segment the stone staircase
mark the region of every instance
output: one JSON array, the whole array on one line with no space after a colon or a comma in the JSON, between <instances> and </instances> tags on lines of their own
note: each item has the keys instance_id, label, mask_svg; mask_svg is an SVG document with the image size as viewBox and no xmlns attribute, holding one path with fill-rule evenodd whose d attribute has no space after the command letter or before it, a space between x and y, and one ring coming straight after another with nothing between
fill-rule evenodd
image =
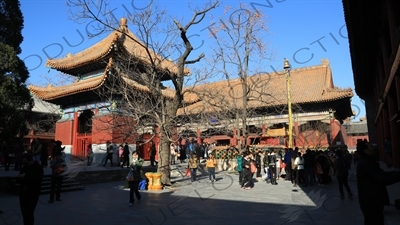
<instances>
[{"instance_id":1,"label":"stone staircase","mask_svg":"<svg viewBox=\"0 0 400 225\"><path fill-rule=\"evenodd\" d=\"M72 178L70 178L67 176L65 176L62 183L61 192L69 192L76 191L85 190L85 187L80 184L79 182ZM50 194L51 188L51 175L46 175L43 177L42 184L41 195L48 194Z\"/></svg>"},{"instance_id":2,"label":"stone staircase","mask_svg":"<svg viewBox=\"0 0 400 225\"><path fill-rule=\"evenodd\" d=\"M65 176L62 183L61 192L71 192L76 191L85 190L85 187L81 185L81 183L74 179L70 178L67 176ZM51 190L51 175L44 175L42 182L41 193L41 195L45 195L50 194ZM18 182L17 182L16 178L9 178L9 184L13 188L9 188L9 192L13 194L18 194L19 186Z\"/></svg>"}]
</instances>

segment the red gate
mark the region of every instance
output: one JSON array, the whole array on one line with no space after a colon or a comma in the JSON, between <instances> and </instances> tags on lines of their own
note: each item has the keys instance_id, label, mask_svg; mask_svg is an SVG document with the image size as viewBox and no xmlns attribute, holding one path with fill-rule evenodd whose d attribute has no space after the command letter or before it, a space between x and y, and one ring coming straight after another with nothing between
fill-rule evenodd
<instances>
[{"instance_id":1,"label":"red gate","mask_svg":"<svg viewBox=\"0 0 400 225\"><path fill-rule=\"evenodd\" d=\"M75 150L73 151L75 157L87 157L87 153L86 151L87 145L91 144L92 142L92 134L90 133L85 133L81 134L77 134L76 141L76 142L73 147Z\"/></svg>"}]
</instances>

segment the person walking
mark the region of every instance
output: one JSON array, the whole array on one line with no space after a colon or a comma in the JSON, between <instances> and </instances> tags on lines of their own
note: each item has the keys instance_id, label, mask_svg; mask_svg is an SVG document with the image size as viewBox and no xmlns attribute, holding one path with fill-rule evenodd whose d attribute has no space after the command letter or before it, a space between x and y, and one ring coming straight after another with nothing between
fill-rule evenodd
<instances>
[{"instance_id":1,"label":"person walking","mask_svg":"<svg viewBox=\"0 0 400 225\"><path fill-rule=\"evenodd\" d=\"M92 146L90 143L87 147L87 166L90 166L92 164L94 155L93 151Z\"/></svg>"},{"instance_id":2,"label":"person walking","mask_svg":"<svg viewBox=\"0 0 400 225\"><path fill-rule=\"evenodd\" d=\"M66 163L62 157L62 154L58 153L55 159L51 162L50 167L52 170L51 185L51 189L50 198L47 202L52 203L54 202L54 196L56 197L56 201L61 201L60 195L61 191L61 188L64 176L64 172L68 169Z\"/></svg>"},{"instance_id":3,"label":"person walking","mask_svg":"<svg viewBox=\"0 0 400 225\"><path fill-rule=\"evenodd\" d=\"M126 168L129 168L130 163L129 165L130 159L129 160L130 152L128 142L127 144L126 142L123 150L123 163L121 164L121 168L123 168L123 167L126 163Z\"/></svg>"},{"instance_id":4,"label":"person walking","mask_svg":"<svg viewBox=\"0 0 400 225\"><path fill-rule=\"evenodd\" d=\"M40 195L41 189L41 185L44 173L42 168L37 161L34 161L32 155L25 153L21 157L22 165L20 172L17 178L17 180L20 185L19 197L20 207L24 225L34 225L34 212Z\"/></svg>"},{"instance_id":5,"label":"person walking","mask_svg":"<svg viewBox=\"0 0 400 225\"><path fill-rule=\"evenodd\" d=\"M297 156L294 161L294 166L296 173L295 182L293 186L294 187L298 187L296 186L300 185L300 182L303 176L304 170L304 157L303 159L302 154L299 150L297 153Z\"/></svg>"},{"instance_id":6,"label":"person walking","mask_svg":"<svg viewBox=\"0 0 400 225\"><path fill-rule=\"evenodd\" d=\"M213 154L210 154L206 161L206 168L208 169L209 177L210 182L214 182L216 181L215 176L215 167L217 163L215 158Z\"/></svg>"},{"instance_id":7,"label":"person walking","mask_svg":"<svg viewBox=\"0 0 400 225\"><path fill-rule=\"evenodd\" d=\"M190 170L191 178L191 182L197 181L196 180L196 174L198 166L198 160L196 155L193 151L190 155L190 157L188 163L188 167Z\"/></svg>"},{"instance_id":8,"label":"person walking","mask_svg":"<svg viewBox=\"0 0 400 225\"><path fill-rule=\"evenodd\" d=\"M268 158L269 174L270 172L271 184L273 185L277 185L278 183L276 181L277 177L276 168L276 164L277 160L276 155L274 150L272 150L270 154L267 156Z\"/></svg>"},{"instance_id":9,"label":"person walking","mask_svg":"<svg viewBox=\"0 0 400 225\"><path fill-rule=\"evenodd\" d=\"M122 145L123 144L119 145L118 150L118 163L121 167L122 168L123 159L124 155L123 156L124 146Z\"/></svg>"},{"instance_id":10,"label":"person walking","mask_svg":"<svg viewBox=\"0 0 400 225\"><path fill-rule=\"evenodd\" d=\"M32 152L34 160L37 161L40 165L41 159L42 145L37 137L36 139L35 137L32 147Z\"/></svg>"},{"instance_id":11,"label":"person walking","mask_svg":"<svg viewBox=\"0 0 400 225\"><path fill-rule=\"evenodd\" d=\"M56 158L56 155L61 154L61 156L63 152L65 148L65 147L66 146L62 147L62 142L59 140L58 139L55 143L55 144L52 151L51 158L52 160Z\"/></svg>"},{"instance_id":12,"label":"person walking","mask_svg":"<svg viewBox=\"0 0 400 225\"><path fill-rule=\"evenodd\" d=\"M246 152L242 162L243 175L243 179L241 184L241 188L244 189L250 189L253 187L252 174L250 166L251 160L251 156L252 156L251 152Z\"/></svg>"},{"instance_id":13,"label":"person walking","mask_svg":"<svg viewBox=\"0 0 400 225\"><path fill-rule=\"evenodd\" d=\"M171 143L170 146L170 165L174 165L175 164L177 159L175 158L177 158L176 155L176 150L175 152L176 147L174 143Z\"/></svg>"},{"instance_id":14,"label":"person walking","mask_svg":"<svg viewBox=\"0 0 400 225\"><path fill-rule=\"evenodd\" d=\"M21 169L22 165L22 157L24 153L24 149L23 142L19 142L15 149L15 159L14 157L15 162L14 166L14 170L19 171Z\"/></svg>"},{"instance_id":15,"label":"person walking","mask_svg":"<svg viewBox=\"0 0 400 225\"><path fill-rule=\"evenodd\" d=\"M156 146L154 141L151 141L151 145L149 151L150 159L150 163L152 167L155 167L156 161L155 163L156 151Z\"/></svg>"},{"instance_id":16,"label":"person walking","mask_svg":"<svg viewBox=\"0 0 400 225\"><path fill-rule=\"evenodd\" d=\"M243 176L243 171L242 164L244 155L243 157L243 155L244 153L240 154L239 153L236 157L237 163L237 170L239 174L239 182L240 186L242 184Z\"/></svg>"},{"instance_id":17,"label":"person walking","mask_svg":"<svg viewBox=\"0 0 400 225\"><path fill-rule=\"evenodd\" d=\"M282 152L281 150L277 150L276 157L277 162L276 163L276 180L279 180L281 175L282 158Z\"/></svg>"},{"instance_id":18,"label":"person walking","mask_svg":"<svg viewBox=\"0 0 400 225\"><path fill-rule=\"evenodd\" d=\"M343 152L341 150L337 150L336 152L336 156L338 157L335 161L334 165L338 182L340 194L340 199L344 199L343 185L346 189L348 194L348 198L350 199L354 198L351 190L348 184L348 171L350 168L350 163L347 158L343 156Z\"/></svg>"},{"instance_id":19,"label":"person walking","mask_svg":"<svg viewBox=\"0 0 400 225\"><path fill-rule=\"evenodd\" d=\"M111 167L113 167L113 146L110 141L107 141L106 145L107 147L107 154L105 162L103 166L105 167L108 161L109 160L111 164Z\"/></svg>"},{"instance_id":20,"label":"person walking","mask_svg":"<svg viewBox=\"0 0 400 225\"><path fill-rule=\"evenodd\" d=\"M192 146L189 140L190 139L185 139L185 143L184 148L186 157L186 161L187 163L190 157L191 149Z\"/></svg>"},{"instance_id":21,"label":"person walking","mask_svg":"<svg viewBox=\"0 0 400 225\"><path fill-rule=\"evenodd\" d=\"M292 172L293 174L292 168L291 157L293 152L292 148L288 148L290 149L285 149L284 162L286 166L285 167L285 180L287 181L291 181L293 184L292 177Z\"/></svg>"},{"instance_id":22,"label":"person walking","mask_svg":"<svg viewBox=\"0 0 400 225\"><path fill-rule=\"evenodd\" d=\"M134 193L138 201L138 203L140 203L141 197L139 190L139 184L141 180L142 168L144 160L140 158L137 151L133 151L135 152L132 152L132 162L130 166L130 171L132 174L133 180L129 182L129 186L130 190L129 195L129 208L130 206L131 208L134 203L134 197L133 195Z\"/></svg>"},{"instance_id":23,"label":"person walking","mask_svg":"<svg viewBox=\"0 0 400 225\"><path fill-rule=\"evenodd\" d=\"M47 168L48 164L48 153L49 143L47 142L48 143L43 143L42 145L41 156L40 161L41 159L41 163L40 163L43 168Z\"/></svg>"},{"instance_id":24,"label":"person walking","mask_svg":"<svg viewBox=\"0 0 400 225\"><path fill-rule=\"evenodd\" d=\"M261 176L261 154L262 154L260 149L259 148L256 152L255 156L255 160L256 170L257 168L256 173L256 178L260 178Z\"/></svg>"},{"instance_id":25,"label":"person walking","mask_svg":"<svg viewBox=\"0 0 400 225\"><path fill-rule=\"evenodd\" d=\"M305 176L305 185L308 186L308 185L313 186L315 178L314 167L315 169L315 157L313 153L309 148L308 150L307 148L306 153L304 156L304 160Z\"/></svg>"}]
</instances>

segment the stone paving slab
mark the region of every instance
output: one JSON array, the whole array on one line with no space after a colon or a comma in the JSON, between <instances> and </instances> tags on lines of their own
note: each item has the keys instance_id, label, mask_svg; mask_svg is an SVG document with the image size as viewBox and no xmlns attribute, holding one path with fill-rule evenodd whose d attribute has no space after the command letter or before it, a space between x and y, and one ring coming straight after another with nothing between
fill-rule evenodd
<instances>
[{"instance_id":1,"label":"stone paving slab","mask_svg":"<svg viewBox=\"0 0 400 225\"><path fill-rule=\"evenodd\" d=\"M116 182L88 185L84 191L65 193L61 195L62 201L51 204L47 204L48 196L41 196L35 214L36 224L43 225L60 225L83 224L88 225L111 224L115 225L136 224L151 225L200 224L227 224L231 225L240 224L289 224L352 225L363 224L363 217L358 204L357 197L356 180L354 175L349 176L349 183L355 195L354 199L340 200L336 177L330 185L320 186L316 185L303 188L294 188L290 182L279 180L278 185L273 186L262 181L256 182L254 188L250 190L241 190L238 184L238 176L227 172L217 172L217 183L210 183L207 176L201 176L199 180L192 184L188 178L178 177L173 179L179 182L171 190L167 189L158 192L154 191L141 191L142 197L141 203L135 202L132 208L128 207L129 199L129 190L124 188L124 182ZM22 224L17 196L7 195L0 195L0 208L5 212L0 217L0 225L18 225ZM386 225L400 224L400 211L394 211L394 207L387 207L385 211ZM399 191L399 186L391 185L389 191ZM184 166L177 168L183 170Z\"/></svg>"}]
</instances>

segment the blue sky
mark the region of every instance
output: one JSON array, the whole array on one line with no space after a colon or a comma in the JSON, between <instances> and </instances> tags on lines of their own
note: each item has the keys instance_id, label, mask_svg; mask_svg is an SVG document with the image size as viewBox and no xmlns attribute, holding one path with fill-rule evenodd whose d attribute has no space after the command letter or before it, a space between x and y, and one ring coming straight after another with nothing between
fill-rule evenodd
<instances>
[{"instance_id":1,"label":"blue sky","mask_svg":"<svg viewBox=\"0 0 400 225\"><path fill-rule=\"evenodd\" d=\"M265 37L265 41L270 43L270 48L274 50L274 55L265 71L272 72L272 67L278 70L282 70L283 58L288 58L293 69L308 66L319 65L322 59L329 59L333 74L334 84L340 88L354 87L347 35L344 18L342 0L244 0L240 2L250 5L253 10L259 10L268 16L266 23L272 35ZM21 47L22 51L20 56L25 62L30 72L29 84L45 85L49 83L57 83L58 72L45 67L46 58L60 58L69 53L76 53L98 42L103 36L91 38L87 38L87 32L92 32L88 25L89 21L83 25L69 19L68 8L65 0L21 0L21 9L25 20L23 32L24 40ZM145 7L151 2L159 4L167 9L171 18L189 20L192 15L188 6L202 6L207 1L201 0L190 2L180 0L166 1L150 0L116 0L111 2L115 17L119 18L127 15L127 9L131 14L134 8L138 10ZM209 34L207 28L210 22L207 17L202 23L194 27L191 32L196 35L193 46L197 49L193 56L197 56L199 51L207 53ZM239 1L235 0L220 1L220 6L211 12L214 18L221 14L226 6L238 7ZM357 115L356 120L365 115L365 107L356 95L352 100L352 106Z\"/></svg>"}]
</instances>

